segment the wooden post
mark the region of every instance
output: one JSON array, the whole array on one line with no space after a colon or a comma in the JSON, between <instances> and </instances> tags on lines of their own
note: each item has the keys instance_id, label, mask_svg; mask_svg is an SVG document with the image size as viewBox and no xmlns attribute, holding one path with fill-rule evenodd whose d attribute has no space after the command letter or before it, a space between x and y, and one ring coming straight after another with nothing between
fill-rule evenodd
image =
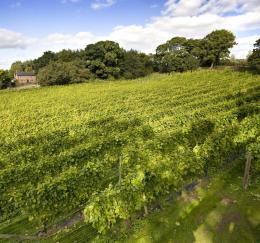
<instances>
[{"instance_id":1,"label":"wooden post","mask_svg":"<svg viewBox=\"0 0 260 243\"><path fill-rule=\"evenodd\" d=\"M249 175L251 163L253 157L252 156L250 152L246 154L246 161L244 174L243 183L244 190L247 190L249 183Z\"/></svg>"},{"instance_id":2,"label":"wooden post","mask_svg":"<svg viewBox=\"0 0 260 243\"><path fill-rule=\"evenodd\" d=\"M147 206L144 206L144 216L147 216L148 214L148 210Z\"/></svg>"},{"instance_id":3,"label":"wooden post","mask_svg":"<svg viewBox=\"0 0 260 243\"><path fill-rule=\"evenodd\" d=\"M144 206L144 216L147 216L148 214L148 208L145 204ZM143 194L143 198L146 203L146 196L144 192Z\"/></svg>"},{"instance_id":4,"label":"wooden post","mask_svg":"<svg viewBox=\"0 0 260 243\"><path fill-rule=\"evenodd\" d=\"M119 161L119 177L118 184L121 185L122 173L122 157L120 154Z\"/></svg>"}]
</instances>

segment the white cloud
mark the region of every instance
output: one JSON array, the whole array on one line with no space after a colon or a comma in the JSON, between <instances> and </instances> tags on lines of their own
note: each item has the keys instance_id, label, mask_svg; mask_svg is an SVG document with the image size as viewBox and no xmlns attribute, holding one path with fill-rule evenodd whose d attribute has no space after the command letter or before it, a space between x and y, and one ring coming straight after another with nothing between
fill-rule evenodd
<instances>
[{"instance_id":1,"label":"white cloud","mask_svg":"<svg viewBox=\"0 0 260 243\"><path fill-rule=\"evenodd\" d=\"M240 0L211 0L207 1L203 0L179 0L167 0L165 4L165 8L162 12L162 15L151 19L148 24L142 25L119 26L113 29L109 37L127 48L132 47L145 52L153 52L158 45L175 36L183 36L189 38L201 38L212 31L218 29L227 29L240 36L248 36L243 39L239 39L237 47L232 51L239 57L245 57L249 49L252 49L252 40L257 37L249 35L249 31L260 32L260 16L259 14L260 2L254 0L250 1Z\"/></svg>"},{"instance_id":2,"label":"white cloud","mask_svg":"<svg viewBox=\"0 0 260 243\"><path fill-rule=\"evenodd\" d=\"M196 16L208 13L222 15L232 12L233 13L241 13L245 11L255 11L259 10L259 0L207 0L209 1L201 0L167 0L165 4L165 9L161 12L165 15L178 16Z\"/></svg>"},{"instance_id":3,"label":"white cloud","mask_svg":"<svg viewBox=\"0 0 260 243\"><path fill-rule=\"evenodd\" d=\"M35 39L26 37L23 34L5 29L0 28L0 49L13 48L25 48L30 45L35 41Z\"/></svg>"},{"instance_id":4,"label":"white cloud","mask_svg":"<svg viewBox=\"0 0 260 243\"><path fill-rule=\"evenodd\" d=\"M236 42L239 44L237 45L233 48L231 53L235 55L236 58L245 58L248 54L253 48L253 44L254 44L256 40L260 38L260 34L258 35L254 35L245 37L237 38Z\"/></svg>"},{"instance_id":5,"label":"white cloud","mask_svg":"<svg viewBox=\"0 0 260 243\"><path fill-rule=\"evenodd\" d=\"M127 49L133 48L147 53L154 52L158 45L175 36L183 36L189 38L202 38L207 34L214 30L223 28L230 30L240 37L237 39L238 45L233 48L232 52L238 58L244 58L253 47L253 43L260 37L260 2L256 0L247 1L243 0L225 0L207 1L203 0L193 1L177 1L167 0L162 15L152 18L147 24L141 25L135 25L117 26L111 30L110 34L103 36L98 36L86 31L73 34L54 33L42 38L36 40L6 29L0 29L0 55L5 65L19 59L24 60L31 58L35 58L40 55L46 50L59 51L65 48L77 49L84 48L87 44L97 42L95 41L111 39L117 42L123 47ZM108 1L95 1L101 4L108 4L110 7L116 1ZM99 9L108 5L97 5L93 8ZM17 51L17 48L25 48L31 46L25 50ZM7 50L3 52L3 47ZM11 48L16 51L11 52ZM229 13L233 11L234 15ZM192 5L186 4L187 2Z\"/></svg>"},{"instance_id":6,"label":"white cloud","mask_svg":"<svg viewBox=\"0 0 260 243\"><path fill-rule=\"evenodd\" d=\"M182 0L178 1L174 0L167 0L165 4L165 10L161 12L165 15L180 16L187 16L196 15L199 10L201 6L204 1L202 0L198 0L194 1L190 0Z\"/></svg>"},{"instance_id":7,"label":"white cloud","mask_svg":"<svg viewBox=\"0 0 260 243\"><path fill-rule=\"evenodd\" d=\"M49 50L57 52L63 49L79 49L83 48L88 44L95 42L99 39L89 32L79 32L75 34L67 34L57 33L51 34L43 38L33 38L27 37L21 34L10 30L0 29L0 68L9 68L11 64L15 61L19 60L23 61L33 59L39 57L45 51Z\"/></svg>"},{"instance_id":8,"label":"white cloud","mask_svg":"<svg viewBox=\"0 0 260 243\"><path fill-rule=\"evenodd\" d=\"M98 10L109 7L115 4L116 2L116 0L93 0L95 1L91 4L91 8L95 10Z\"/></svg>"},{"instance_id":9,"label":"white cloud","mask_svg":"<svg viewBox=\"0 0 260 243\"><path fill-rule=\"evenodd\" d=\"M56 47L71 48L75 49L77 48L81 48L85 45L94 41L95 41L95 36L89 32L79 32L75 34L66 34L56 33L48 35L48 36L41 41L41 45L50 46L48 47L58 46Z\"/></svg>"},{"instance_id":10,"label":"white cloud","mask_svg":"<svg viewBox=\"0 0 260 243\"><path fill-rule=\"evenodd\" d=\"M155 18L149 23L145 25L139 25L121 26L114 28L109 37L109 38L118 42L126 48L133 48L147 52L153 52L158 45L175 36L183 36L189 38L201 38L215 29L228 29L232 31L236 34L237 33L245 35L248 30L255 30L259 28L260 24L260 14L253 12L249 13L246 13L242 15L223 17L215 14L205 14L198 16L182 16L178 17L166 16L162 16ZM251 41L247 46L247 48L252 49ZM241 50L239 55L241 58ZM239 49L236 47L235 51Z\"/></svg>"},{"instance_id":11,"label":"white cloud","mask_svg":"<svg viewBox=\"0 0 260 243\"><path fill-rule=\"evenodd\" d=\"M4 60L0 60L0 69L7 69L5 68L9 67L10 63L8 61Z\"/></svg>"}]
</instances>

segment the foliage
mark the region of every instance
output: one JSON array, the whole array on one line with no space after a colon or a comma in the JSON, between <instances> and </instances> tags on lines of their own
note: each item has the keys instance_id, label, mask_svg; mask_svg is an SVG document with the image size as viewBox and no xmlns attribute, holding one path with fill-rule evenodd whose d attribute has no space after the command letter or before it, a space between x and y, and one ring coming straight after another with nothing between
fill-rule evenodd
<instances>
[{"instance_id":1,"label":"foliage","mask_svg":"<svg viewBox=\"0 0 260 243\"><path fill-rule=\"evenodd\" d=\"M131 229L124 229L123 224L118 225L116 233L108 234L113 236L112 242L116 241L129 243L134 242L231 242L256 242L259 237L259 216L260 210L259 205L260 185L256 183L251 185L246 192L241 185L241 178L244 168L244 161L235 161L234 167L224 172L218 173L214 173L209 180L205 178L201 181L192 192L182 191L182 197L164 202L162 206L164 210L154 211L146 217L138 220L132 220L132 225ZM223 206L225 199L228 205ZM96 242L104 242L100 240Z\"/></svg>"},{"instance_id":2,"label":"foliage","mask_svg":"<svg viewBox=\"0 0 260 243\"><path fill-rule=\"evenodd\" d=\"M191 147L192 135L194 130L192 130L186 135L178 136L175 149L170 157L164 156L157 156L149 151L146 155L146 160L137 166L134 174L128 174L123 181L121 185L117 185L113 188L109 187L98 195L93 196L84 211L86 222L90 223L101 233L105 232L120 219L127 219L137 210L139 210L160 196L165 195L174 189L177 190L183 185L185 181L197 178L207 170L218 170L223 168L224 163L228 156L238 149L244 148L248 145L251 146L257 142L256 139L259 137L260 121L259 116L246 119L240 124L236 120L216 122L214 129L208 129L200 125L199 133L202 138L204 137L204 141L199 142ZM257 167L254 167L254 172L259 173L258 168L259 160L256 160ZM184 142L188 138L188 145ZM242 140L238 139L242 136ZM254 152L259 153L259 150Z\"/></svg>"},{"instance_id":3,"label":"foliage","mask_svg":"<svg viewBox=\"0 0 260 243\"><path fill-rule=\"evenodd\" d=\"M14 62L11 66L10 70L9 71L11 76L14 77L15 72L19 71L17 72L23 71L25 70L25 66L24 63L20 62L22 61L16 61L18 62Z\"/></svg>"},{"instance_id":4,"label":"foliage","mask_svg":"<svg viewBox=\"0 0 260 243\"><path fill-rule=\"evenodd\" d=\"M228 57L229 53L229 49L235 45L235 36L230 32L226 30L217 30L212 32L202 39L187 39L183 37L175 37L168 41L164 44L158 46L156 50L156 70L161 72L165 72L193 70L199 66L208 66L219 65Z\"/></svg>"},{"instance_id":5,"label":"foliage","mask_svg":"<svg viewBox=\"0 0 260 243\"><path fill-rule=\"evenodd\" d=\"M155 71L163 72L177 72L192 71L196 69L200 66L226 65L232 63L232 59L229 63L228 57L229 53L229 49L235 45L235 36L229 31L221 29L212 32L202 39L189 39L180 36L174 37L156 48L156 55L140 53L134 50L126 51L117 43L113 41L100 41L96 43L87 45L85 49L81 50L65 50L55 53L51 51L44 52L42 56L34 60L23 62L18 61L12 64L9 74L14 75L14 71L35 71L36 74L40 73L39 76L43 85L48 85L74 83L80 82L91 79L119 79L120 77L128 79L132 79L145 76ZM60 72L55 70L54 65L60 70L63 66L73 70L74 74L68 74L69 71ZM72 63L81 63L77 75ZM257 67L257 61L252 61L252 66ZM41 80L42 76L46 80ZM258 52L255 52L256 57Z\"/></svg>"},{"instance_id":6,"label":"foliage","mask_svg":"<svg viewBox=\"0 0 260 243\"><path fill-rule=\"evenodd\" d=\"M35 60L22 63L18 62L13 64L13 69L16 70L18 69L23 71L34 68L38 74L39 83L43 85L50 85L74 83L83 82L90 79L113 79L121 77L130 78L134 78L144 76L152 72L152 62L149 57L145 54L134 51L127 52L120 47L119 44L112 41L101 41L94 44L90 44L83 50L77 51L67 50L63 50L57 53L49 52L51 51L45 52L42 56Z\"/></svg>"},{"instance_id":7,"label":"foliage","mask_svg":"<svg viewBox=\"0 0 260 243\"><path fill-rule=\"evenodd\" d=\"M260 39L259 39L255 42L254 47L252 54L248 57L248 63L251 69L256 70L259 74L260 72Z\"/></svg>"},{"instance_id":8,"label":"foliage","mask_svg":"<svg viewBox=\"0 0 260 243\"><path fill-rule=\"evenodd\" d=\"M138 53L137 51L131 50L130 51L126 51L123 58L120 62L120 71L122 76L127 79L132 79L145 76L153 72L153 64L151 60L146 54L142 53Z\"/></svg>"},{"instance_id":9,"label":"foliage","mask_svg":"<svg viewBox=\"0 0 260 243\"><path fill-rule=\"evenodd\" d=\"M15 73L18 72L30 72L34 71L34 62L32 61L24 61L26 62L16 61L18 62L14 62L11 66L10 70L9 71L9 75L13 78Z\"/></svg>"},{"instance_id":10,"label":"foliage","mask_svg":"<svg viewBox=\"0 0 260 243\"><path fill-rule=\"evenodd\" d=\"M159 71L162 72L171 72L175 71L178 72L182 72L190 70L195 70L198 66L199 62L195 57L190 54L185 50L183 49L179 49L181 50L177 50L172 53L168 53L163 56L158 63Z\"/></svg>"},{"instance_id":11,"label":"foliage","mask_svg":"<svg viewBox=\"0 0 260 243\"><path fill-rule=\"evenodd\" d=\"M207 35L206 36L203 40L204 40L204 47L206 51L206 54L203 60L204 63L208 63L207 62L211 63L212 68L214 64L219 65L221 60L222 59L227 57L230 53L229 49L236 45L235 38L234 34L231 32L223 29L221 30L216 30Z\"/></svg>"},{"instance_id":12,"label":"foliage","mask_svg":"<svg viewBox=\"0 0 260 243\"><path fill-rule=\"evenodd\" d=\"M8 71L2 70L0 68L0 89L6 88L10 86L11 84L11 79L10 75Z\"/></svg>"},{"instance_id":13,"label":"foliage","mask_svg":"<svg viewBox=\"0 0 260 243\"><path fill-rule=\"evenodd\" d=\"M163 72L172 72L174 71L181 72L189 70L194 70L198 67L199 63L198 53L196 53L194 44L195 46L196 41L191 39L189 40L183 37L175 37L163 44L158 46L156 50L156 57L155 62L157 66L158 71Z\"/></svg>"},{"instance_id":14,"label":"foliage","mask_svg":"<svg viewBox=\"0 0 260 243\"><path fill-rule=\"evenodd\" d=\"M91 223L99 232L104 232L119 220L129 218L133 212L141 210L155 200L173 190L178 190L185 184L206 173L224 168L230 155L247 151L251 151L254 157L253 167L256 174L259 170L258 145L260 127L258 103L259 78L248 73L239 73L228 71L195 71L197 72L171 75L152 75L148 78L131 81L90 83L63 87L48 87L36 90L7 92L1 92L0 114L2 123L0 130L0 221L5 220L20 214L26 214L45 225L50 223L62 214L84 207L85 221ZM49 63L54 71L57 67L59 73L75 65L71 62L59 63Z\"/></svg>"},{"instance_id":15,"label":"foliage","mask_svg":"<svg viewBox=\"0 0 260 243\"><path fill-rule=\"evenodd\" d=\"M33 61L34 69L37 74L38 72L41 68L45 67L52 61L56 61L57 59L55 53L50 51L45 51L47 52L44 52L42 56Z\"/></svg>"},{"instance_id":16,"label":"foliage","mask_svg":"<svg viewBox=\"0 0 260 243\"><path fill-rule=\"evenodd\" d=\"M88 45L85 49L85 59L87 62L87 66L91 71L97 78L105 79L110 77L117 78L119 77L120 70L119 67L119 60L123 57L124 51L122 48L120 48L119 44L112 41L101 41L94 44L92 44Z\"/></svg>"},{"instance_id":17,"label":"foliage","mask_svg":"<svg viewBox=\"0 0 260 243\"><path fill-rule=\"evenodd\" d=\"M38 72L37 79L40 85L46 86L47 85L60 85L72 83L78 83L85 82L91 78L91 74L89 70L90 69L84 68L84 66L79 62L51 62L50 64L43 68Z\"/></svg>"},{"instance_id":18,"label":"foliage","mask_svg":"<svg viewBox=\"0 0 260 243\"><path fill-rule=\"evenodd\" d=\"M170 53L183 49L185 46L186 41L187 41L185 37L175 37L173 38L165 43L166 44L159 45L156 49L156 54L159 55L165 55L166 53Z\"/></svg>"},{"instance_id":19,"label":"foliage","mask_svg":"<svg viewBox=\"0 0 260 243\"><path fill-rule=\"evenodd\" d=\"M67 50L65 49L61 51L57 53L56 52L56 57L58 61L63 62L72 62L76 60L80 60L81 59L80 52L81 51L73 51L69 49Z\"/></svg>"}]
</instances>

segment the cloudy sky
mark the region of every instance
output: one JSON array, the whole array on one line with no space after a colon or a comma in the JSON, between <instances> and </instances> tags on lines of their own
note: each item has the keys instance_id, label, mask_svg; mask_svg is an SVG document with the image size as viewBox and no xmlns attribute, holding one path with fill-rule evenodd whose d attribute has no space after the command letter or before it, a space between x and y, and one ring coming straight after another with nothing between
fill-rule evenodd
<instances>
[{"instance_id":1,"label":"cloudy sky","mask_svg":"<svg viewBox=\"0 0 260 243\"><path fill-rule=\"evenodd\" d=\"M17 60L26 60L38 57L46 50L57 51L68 48L75 49L84 48L87 44L106 39L113 40L120 43L126 49L132 48L149 53L154 51L156 46L175 36L183 36L191 38L200 38L213 30L223 28L228 29L236 34L238 45L231 51L238 58L246 57L256 39L260 38L260 0L0 0L0 68L9 68L11 63Z\"/></svg>"}]
</instances>

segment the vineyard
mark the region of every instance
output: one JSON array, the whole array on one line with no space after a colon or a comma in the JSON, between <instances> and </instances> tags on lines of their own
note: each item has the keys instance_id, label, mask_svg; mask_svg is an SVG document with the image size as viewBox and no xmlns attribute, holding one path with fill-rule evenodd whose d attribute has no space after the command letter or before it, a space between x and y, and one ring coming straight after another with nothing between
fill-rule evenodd
<instances>
[{"instance_id":1,"label":"vineyard","mask_svg":"<svg viewBox=\"0 0 260 243\"><path fill-rule=\"evenodd\" d=\"M149 214L149 206L155 201L166 196L172 192L181 190L184 186L204 176L223 170L234 161L248 153L252 156L251 174L254 179L260 172L260 102L260 76L226 70L218 71L201 70L197 72L167 75L155 74L148 77L130 81L108 81L59 87L48 87L31 90L7 91L0 91L0 224L25 215L40 229L44 231L60 218L77 211L83 212L85 224L103 235L119 222L127 220L136 212L141 212L145 215Z\"/></svg>"}]
</instances>

